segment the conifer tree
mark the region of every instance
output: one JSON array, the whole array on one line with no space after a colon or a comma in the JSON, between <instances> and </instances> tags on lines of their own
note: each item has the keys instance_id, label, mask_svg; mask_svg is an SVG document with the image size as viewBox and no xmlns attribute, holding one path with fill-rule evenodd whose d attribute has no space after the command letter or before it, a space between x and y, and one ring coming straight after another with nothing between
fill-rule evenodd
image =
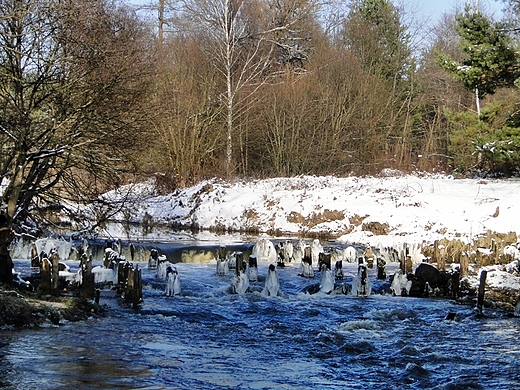
<instances>
[{"instance_id":1,"label":"conifer tree","mask_svg":"<svg viewBox=\"0 0 520 390\"><path fill-rule=\"evenodd\" d=\"M519 58L503 23L494 23L482 14L478 12L471 12L468 7L463 14L456 14L456 29L461 38L461 47L467 58L461 61L454 61L449 55L439 54L438 59L439 65L459 79L468 90L478 90L479 98L489 94L494 94L498 87L510 87L518 83L520 74L519 63Z\"/></svg>"},{"instance_id":2,"label":"conifer tree","mask_svg":"<svg viewBox=\"0 0 520 390\"><path fill-rule=\"evenodd\" d=\"M402 23L399 12L389 0L359 0L354 2L344 25L342 34L344 43L349 50L355 54L366 70L390 80L394 79L399 80L404 79L412 66L411 50L409 45L411 37L407 31L407 26Z\"/></svg>"}]
</instances>

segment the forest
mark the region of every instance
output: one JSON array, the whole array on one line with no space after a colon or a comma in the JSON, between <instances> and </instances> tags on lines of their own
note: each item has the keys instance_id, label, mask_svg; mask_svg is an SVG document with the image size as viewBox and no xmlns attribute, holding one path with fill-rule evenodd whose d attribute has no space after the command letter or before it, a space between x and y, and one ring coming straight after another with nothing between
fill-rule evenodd
<instances>
[{"instance_id":1,"label":"forest","mask_svg":"<svg viewBox=\"0 0 520 390\"><path fill-rule=\"evenodd\" d=\"M346 2L307 0L156 0L141 8L118 0L2 0L0 6L0 283L5 279L9 245L15 232L28 231L44 222L52 225L52 213L74 203L100 203L100 209L110 212L98 195L125 184L154 177L158 191L167 193L207 178L260 178L304 175L374 175L386 167L403 171L445 172L457 176L514 176L520 172L520 60L518 34L519 0L503 0L503 20L496 20L470 5L454 14L447 14L431 29L405 8L386 0L353 0Z\"/></svg>"}]
</instances>

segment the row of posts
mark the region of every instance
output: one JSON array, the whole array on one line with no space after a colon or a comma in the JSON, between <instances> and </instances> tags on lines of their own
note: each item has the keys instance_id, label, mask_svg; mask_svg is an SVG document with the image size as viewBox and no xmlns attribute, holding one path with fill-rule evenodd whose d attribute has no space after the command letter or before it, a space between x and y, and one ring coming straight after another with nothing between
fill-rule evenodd
<instances>
[{"instance_id":1,"label":"row of posts","mask_svg":"<svg viewBox=\"0 0 520 390\"><path fill-rule=\"evenodd\" d=\"M134 308L138 306L143 301L142 288L142 278L141 271L138 266L126 261L120 261L117 265L117 282L116 291L123 297L125 301L131 303ZM56 251L52 251L48 257L43 254L38 256L33 247L32 260L32 266L40 266L40 271L41 279L39 288L44 295L48 295L59 296L60 292L59 281L59 256ZM95 285L95 276L92 270L92 257L82 253L79 267L81 274L81 297L86 299L95 300L98 304L100 292Z\"/></svg>"}]
</instances>

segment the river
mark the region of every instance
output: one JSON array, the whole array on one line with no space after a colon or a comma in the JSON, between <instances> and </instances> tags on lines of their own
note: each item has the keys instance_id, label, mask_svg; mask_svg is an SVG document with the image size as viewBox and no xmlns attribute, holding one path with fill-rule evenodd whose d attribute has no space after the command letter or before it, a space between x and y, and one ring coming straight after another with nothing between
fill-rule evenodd
<instances>
[{"instance_id":1,"label":"river","mask_svg":"<svg viewBox=\"0 0 520 390\"><path fill-rule=\"evenodd\" d=\"M225 276L217 276L214 262L176 263L183 291L176 297L165 297L164 283L155 279L155 271L147 269L146 263L138 264L143 271L143 304L137 310L125 305L112 289L102 290L100 303L108 308L106 316L78 322L18 331L0 330L0 387L8 389L418 389L515 389L520 387L520 319L486 308L483 317L478 317L473 307L442 299L423 299L379 295L375 291L368 297L304 293L306 287L319 282L319 273L312 280L299 276L297 263L277 269L282 296L265 297L261 293L269 264L259 263L259 281L250 283L250 292L238 295L229 293L234 271ZM345 283L350 283L357 270L356 264L345 264ZM15 260L18 270L30 267L28 260ZM377 288L375 270L369 270L369 276ZM456 313L454 321L445 319L449 312ZM388 274L397 268L397 264L388 264ZM77 262L70 261L71 267L77 266Z\"/></svg>"}]
</instances>

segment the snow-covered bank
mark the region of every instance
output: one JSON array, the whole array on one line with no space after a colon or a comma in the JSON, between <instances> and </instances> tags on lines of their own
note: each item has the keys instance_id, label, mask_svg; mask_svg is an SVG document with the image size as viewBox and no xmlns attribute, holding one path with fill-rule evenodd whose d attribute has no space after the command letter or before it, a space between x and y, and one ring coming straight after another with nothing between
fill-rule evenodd
<instances>
[{"instance_id":1,"label":"snow-covered bank","mask_svg":"<svg viewBox=\"0 0 520 390\"><path fill-rule=\"evenodd\" d=\"M456 238L467 242L488 231L501 233L520 232L520 180L455 179L449 176L424 174L406 175L386 172L378 177L350 177L346 178L305 176L292 178L226 182L217 180L206 181L168 195L154 196L150 190L151 184L145 183L134 186L132 190L135 203L128 214L133 222L144 222L150 225L170 223L207 229L211 228L289 234L322 234L348 242L358 242L370 245L393 245L401 243L430 242L443 238ZM119 193L111 192L106 197L117 197ZM126 195L128 187L118 192ZM123 213L116 217L125 220Z\"/></svg>"}]
</instances>

